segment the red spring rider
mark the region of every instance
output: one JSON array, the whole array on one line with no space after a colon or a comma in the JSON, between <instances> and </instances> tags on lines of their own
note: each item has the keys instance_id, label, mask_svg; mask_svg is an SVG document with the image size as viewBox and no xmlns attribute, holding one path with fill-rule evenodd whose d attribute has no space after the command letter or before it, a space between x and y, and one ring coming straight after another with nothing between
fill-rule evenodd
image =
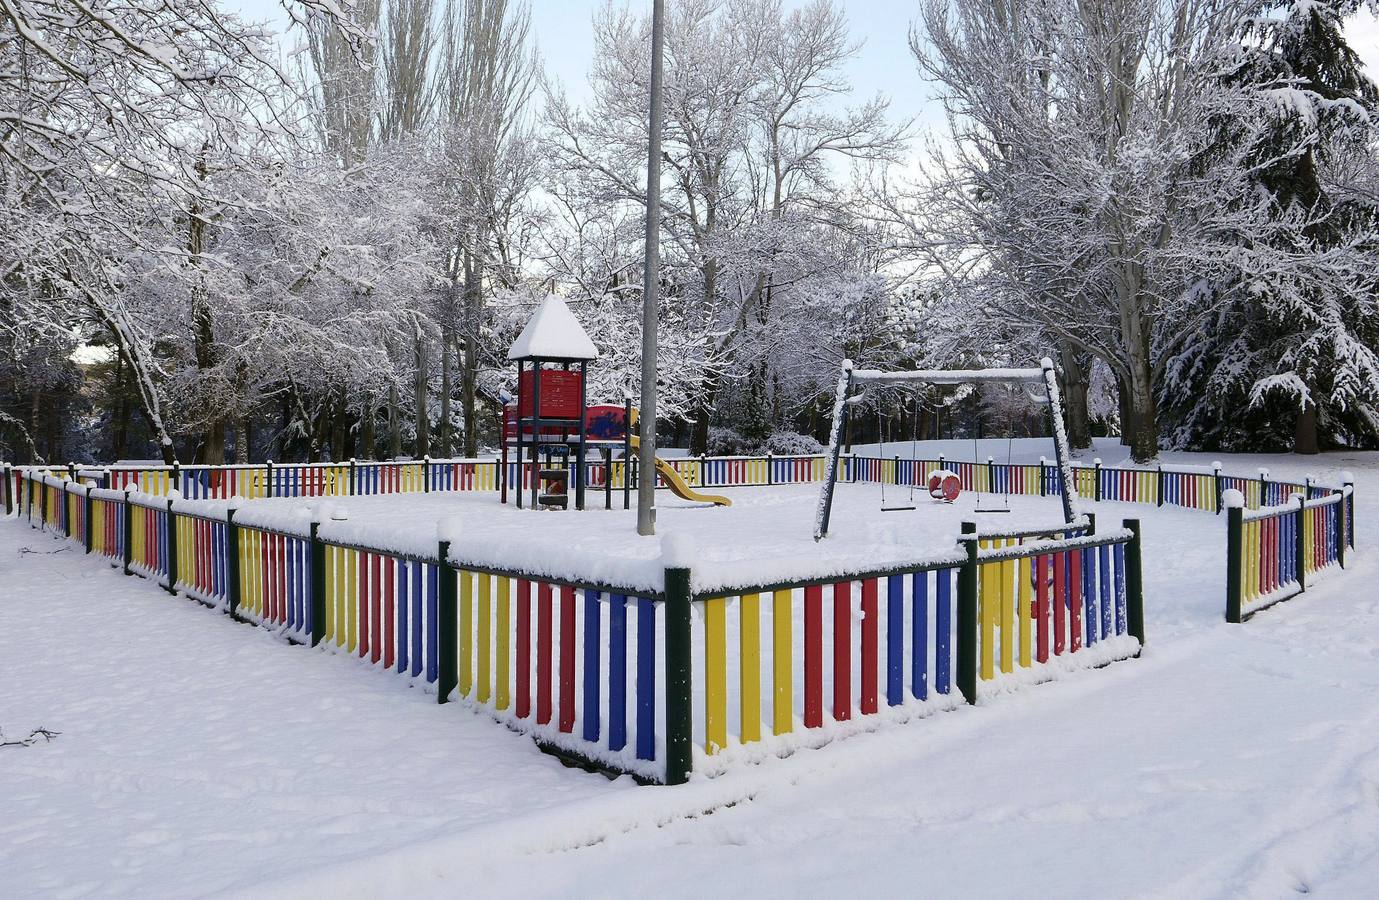
<instances>
[{"instance_id":1,"label":"red spring rider","mask_svg":"<svg viewBox=\"0 0 1379 900\"><path fill-rule=\"evenodd\" d=\"M928 480L928 491L931 498L952 504L961 492L961 482L959 476L950 470L942 469L930 473Z\"/></svg>"}]
</instances>

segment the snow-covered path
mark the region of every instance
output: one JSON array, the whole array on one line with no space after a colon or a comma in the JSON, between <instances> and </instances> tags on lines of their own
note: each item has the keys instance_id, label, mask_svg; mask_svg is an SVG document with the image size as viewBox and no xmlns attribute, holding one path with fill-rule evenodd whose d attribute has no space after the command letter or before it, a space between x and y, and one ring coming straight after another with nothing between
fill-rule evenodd
<instances>
[{"instance_id":1,"label":"snow-covered path","mask_svg":"<svg viewBox=\"0 0 1379 900\"><path fill-rule=\"evenodd\" d=\"M127 577L18 522L0 522L0 728L11 741L40 727L61 733L50 743L0 748L0 897L108 895L187 896L240 888L418 841L477 829L515 814L631 789L633 785L566 769L527 740L455 705L438 708L433 697L357 662L287 645L182 598L174 599L141 578Z\"/></svg>"},{"instance_id":2,"label":"snow-covered path","mask_svg":"<svg viewBox=\"0 0 1379 900\"><path fill-rule=\"evenodd\" d=\"M1371 891L1379 863L1379 558L1379 453L1341 463L1358 474L1358 555L1351 570L1239 627L1222 622L1221 521L1195 513L1104 503L1107 520L1138 514L1145 520L1148 648L1145 657L954 712L677 788L639 788L562 768L519 736L350 661L290 647L73 554L19 555L20 546L46 551L61 546L17 523L0 523L0 725L10 739L40 725L63 733L53 743L0 750L0 896L137 894L160 896L236 891L261 896L697 895L828 894L874 890L948 896L1280 896L1304 890L1344 897ZM1253 466L1257 458L1236 458L1230 468ZM1282 475L1289 459L1264 461Z\"/></svg>"}]
</instances>

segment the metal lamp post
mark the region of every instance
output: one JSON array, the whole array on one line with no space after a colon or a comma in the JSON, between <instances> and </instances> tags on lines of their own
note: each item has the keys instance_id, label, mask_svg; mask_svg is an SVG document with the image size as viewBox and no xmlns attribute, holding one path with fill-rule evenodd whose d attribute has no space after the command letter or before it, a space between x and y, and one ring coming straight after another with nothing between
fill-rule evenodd
<instances>
[{"instance_id":1,"label":"metal lamp post","mask_svg":"<svg viewBox=\"0 0 1379 900\"><path fill-rule=\"evenodd\" d=\"M640 425L640 440L638 472L638 509L637 530L639 535L655 534L656 430L658 291L659 284L660 172L662 113L662 92L664 0L653 0L651 72L647 182L642 359L639 415Z\"/></svg>"}]
</instances>

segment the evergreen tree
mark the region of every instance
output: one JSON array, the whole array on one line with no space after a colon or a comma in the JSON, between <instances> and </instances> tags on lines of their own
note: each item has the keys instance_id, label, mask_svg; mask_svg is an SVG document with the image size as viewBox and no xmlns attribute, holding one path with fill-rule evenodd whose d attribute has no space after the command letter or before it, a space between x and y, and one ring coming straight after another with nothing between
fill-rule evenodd
<instances>
[{"instance_id":1,"label":"evergreen tree","mask_svg":"<svg viewBox=\"0 0 1379 900\"><path fill-rule=\"evenodd\" d=\"M1361 0L1296 0L1281 9L1269 6L1243 24L1238 66L1226 74L1226 82L1253 85L1258 104L1245 116L1237 109L1223 109L1209 154L1244 144L1256 195L1246 201L1264 206L1273 225L1263 240L1240 241L1238 252L1196 288L1214 312L1203 334L1170 362L1160 401L1176 420L1175 445L1234 449L1282 448L1291 441L1296 452L1316 453L1321 442L1352 444L1379 440L1373 406L1379 398L1379 318L1375 231L1379 218L1374 191L1354 182L1374 169L1356 162L1374 158L1379 93L1344 36L1342 23L1361 6ZM1222 210L1220 225L1227 229L1240 207Z\"/></svg>"}]
</instances>

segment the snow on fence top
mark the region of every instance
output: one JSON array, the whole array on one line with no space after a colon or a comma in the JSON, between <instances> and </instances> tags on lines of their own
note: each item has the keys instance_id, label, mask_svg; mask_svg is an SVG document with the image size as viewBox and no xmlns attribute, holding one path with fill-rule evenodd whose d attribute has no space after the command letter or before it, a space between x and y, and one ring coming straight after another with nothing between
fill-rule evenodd
<instances>
[{"instance_id":1,"label":"snow on fence top","mask_svg":"<svg viewBox=\"0 0 1379 900\"><path fill-rule=\"evenodd\" d=\"M553 294L547 296L525 327L508 352L507 359L512 360L527 359L532 357L563 360L591 360L599 358L599 353L592 341L562 298Z\"/></svg>"}]
</instances>

